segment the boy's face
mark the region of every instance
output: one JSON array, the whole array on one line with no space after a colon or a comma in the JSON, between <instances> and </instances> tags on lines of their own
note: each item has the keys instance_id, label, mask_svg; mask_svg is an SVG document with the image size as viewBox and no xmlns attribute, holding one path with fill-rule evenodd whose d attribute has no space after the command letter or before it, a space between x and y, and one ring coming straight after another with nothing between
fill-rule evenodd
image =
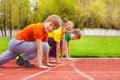
<instances>
[{"instance_id":1,"label":"boy's face","mask_svg":"<svg viewBox=\"0 0 120 80\"><path fill-rule=\"evenodd\" d=\"M71 40L77 40L78 39L77 35L71 33Z\"/></svg>"},{"instance_id":2,"label":"boy's face","mask_svg":"<svg viewBox=\"0 0 120 80\"><path fill-rule=\"evenodd\" d=\"M56 26L51 22L45 22L44 24L45 28L46 33L47 32L51 32L59 28Z\"/></svg>"}]
</instances>

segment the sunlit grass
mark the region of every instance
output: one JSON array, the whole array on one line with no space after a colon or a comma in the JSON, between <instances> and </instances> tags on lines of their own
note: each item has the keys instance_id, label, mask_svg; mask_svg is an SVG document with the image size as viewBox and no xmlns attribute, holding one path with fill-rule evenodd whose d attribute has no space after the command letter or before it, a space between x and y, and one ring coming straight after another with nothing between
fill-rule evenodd
<instances>
[{"instance_id":1,"label":"sunlit grass","mask_svg":"<svg viewBox=\"0 0 120 80\"><path fill-rule=\"evenodd\" d=\"M120 57L120 37L110 36L84 36L79 40L75 41L71 41L71 55L75 57Z\"/></svg>"},{"instance_id":2,"label":"sunlit grass","mask_svg":"<svg viewBox=\"0 0 120 80\"><path fill-rule=\"evenodd\" d=\"M11 38L9 37L6 38L0 37L0 54L5 51L8 47L8 44Z\"/></svg>"}]
</instances>

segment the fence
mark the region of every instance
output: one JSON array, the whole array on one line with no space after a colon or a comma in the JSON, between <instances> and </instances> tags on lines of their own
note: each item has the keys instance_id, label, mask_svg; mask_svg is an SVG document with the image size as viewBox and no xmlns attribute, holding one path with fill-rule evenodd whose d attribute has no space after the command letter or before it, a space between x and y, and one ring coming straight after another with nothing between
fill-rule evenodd
<instances>
[{"instance_id":1,"label":"fence","mask_svg":"<svg viewBox=\"0 0 120 80\"><path fill-rule=\"evenodd\" d=\"M106 29L90 29L86 28L82 30L81 31L82 35L89 36L120 36L120 30ZM19 32L21 30L12 30L12 36L13 36ZM8 33L10 33L8 29L6 32L8 37L10 34ZM2 37L2 33L1 32L0 37Z\"/></svg>"}]
</instances>

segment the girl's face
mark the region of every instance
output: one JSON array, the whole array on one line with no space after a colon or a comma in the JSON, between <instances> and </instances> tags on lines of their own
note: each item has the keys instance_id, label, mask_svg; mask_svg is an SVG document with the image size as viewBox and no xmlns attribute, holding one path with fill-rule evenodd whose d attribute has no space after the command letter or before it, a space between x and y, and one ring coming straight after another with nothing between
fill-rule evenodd
<instances>
[{"instance_id":1,"label":"girl's face","mask_svg":"<svg viewBox=\"0 0 120 80\"><path fill-rule=\"evenodd\" d=\"M64 34L68 34L71 30L73 26L71 25L70 25L66 27L63 27L63 32Z\"/></svg>"},{"instance_id":2,"label":"girl's face","mask_svg":"<svg viewBox=\"0 0 120 80\"><path fill-rule=\"evenodd\" d=\"M78 39L77 35L71 33L71 38L69 39L73 40L77 40Z\"/></svg>"},{"instance_id":3,"label":"girl's face","mask_svg":"<svg viewBox=\"0 0 120 80\"><path fill-rule=\"evenodd\" d=\"M44 22L45 30L45 32L51 32L59 28L56 26L51 22Z\"/></svg>"}]
</instances>

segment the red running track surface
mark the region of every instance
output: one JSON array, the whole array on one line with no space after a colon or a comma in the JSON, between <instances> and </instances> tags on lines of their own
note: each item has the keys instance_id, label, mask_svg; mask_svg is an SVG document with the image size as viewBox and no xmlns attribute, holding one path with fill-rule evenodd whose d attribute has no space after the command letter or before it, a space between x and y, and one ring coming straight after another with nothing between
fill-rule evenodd
<instances>
[{"instance_id":1,"label":"red running track surface","mask_svg":"<svg viewBox=\"0 0 120 80\"><path fill-rule=\"evenodd\" d=\"M13 60L8 63L4 65L0 66L0 80L120 80L120 59L118 58L87 58L79 58L69 61L65 60L65 63L60 64L55 67L52 67L48 69L41 69L37 68L37 66L34 68L24 68L19 66L15 64L15 60ZM36 65L37 65L37 59L35 59L30 62L33 63Z\"/></svg>"}]
</instances>

